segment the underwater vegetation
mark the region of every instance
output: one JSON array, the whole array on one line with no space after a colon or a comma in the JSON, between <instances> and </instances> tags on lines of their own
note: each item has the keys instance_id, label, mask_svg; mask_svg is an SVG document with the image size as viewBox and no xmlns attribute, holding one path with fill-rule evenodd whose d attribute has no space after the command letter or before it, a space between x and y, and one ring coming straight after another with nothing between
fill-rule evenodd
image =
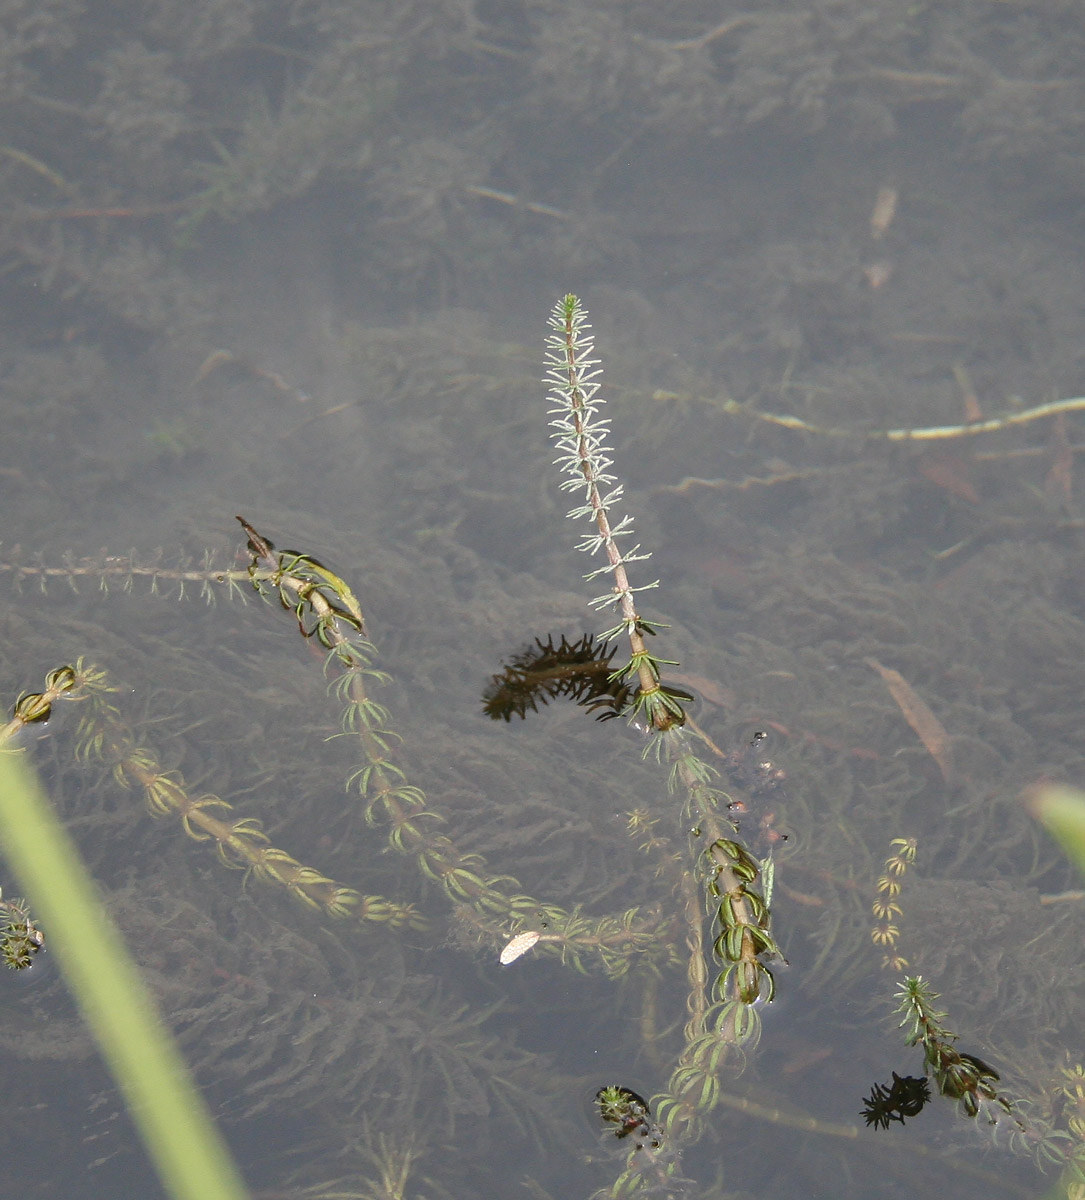
<instances>
[{"instance_id":1,"label":"underwater vegetation","mask_svg":"<svg viewBox=\"0 0 1085 1200\"><path fill-rule=\"evenodd\" d=\"M1079 492L1081 114L1085 35L1065 0L776 4L523 3L213 0L112 4L17 0L0 6L0 421L0 685L7 710L32 719L52 673L69 666L83 685L12 734L37 767L258 1196L803 1196L827 1172L843 1196L869 1196L871 1173L911 1191L1031 1195L1073 1167L1081 1136L1082 883L1019 800L1038 783L1085 780L1083 545ZM0 932L9 962L0 993L7 1187L22 1194L148 1194L117 1097L56 974L48 928L4 872ZM544 446L537 329L554 295L580 289L603 325L608 373L594 393L581 306L553 309L548 371L582 538L605 573L585 592ZM609 456L577 400L609 403L621 499L587 468ZM613 616L583 611L593 593L624 606ZM643 550L621 528L617 504L628 503Z\"/></svg>"},{"instance_id":2,"label":"underwater vegetation","mask_svg":"<svg viewBox=\"0 0 1085 1200\"><path fill-rule=\"evenodd\" d=\"M782 151L827 133L874 152L931 124L954 132L964 162L1043 174L1070 204L1081 195L1073 164L1082 129L1081 82L1085 45L1065 3L877 3L818 0L793 11L757 0L722 18L717 5L699 2L674 10L640 2L556 6L521 0L491 8L458 0L287 4L264 0L157 0L148 6L121 2L104 13L77 0L12 0L1 13L0 93L8 122L0 155L0 249L9 268L4 294L13 298L33 280L59 293L74 319L93 313L119 336L190 336L208 321L212 286L175 253L220 237L223 229L313 199L336 197L323 211L326 245L356 289L412 300L423 294L482 294L498 273L513 279L566 252L592 265L615 260L644 279L656 273L662 242L671 261L701 214L681 212L675 228L641 216L641 182L626 173L646 145L717 147L748 138L779 138ZM763 297L814 346L835 329L853 339L869 318L848 322L845 308L858 300L833 266L783 237L770 249L774 267L755 285L744 254L729 255L710 285L713 291L742 283L779 293ZM568 129L576 129L581 172L571 189L551 166ZM969 321L1042 325L1023 298L1003 311L970 314ZM651 154L651 186L666 194L682 175L681 159ZM614 191L629 195L632 223L615 222Z\"/></svg>"},{"instance_id":3,"label":"underwater vegetation","mask_svg":"<svg viewBox=\"0 0 1085 1200\"><path fill-rule=\"evenodd\" d=\"M172 566L126 559L5 562L20 589L91 580L102 589L163 591L258 598L286 616L310 664L286 654L292 693L312 674L308 703L339 713L328 756L352 800L337 838L318 837L314 849L338 864L335 874L287 849L314 817L296 818L319 778L309 763L286 767L265 731L250 748L255 784L243 782L226 756L213 792L207 770L158 751L153 705L139 722L124 689L84 658L50 673L43 692L23 691L2 736L14 747L72 745L56 783L61 811L89 832L83 852L99 872L133 810L116 799L134 793L147 813L239 874L244 886L208 889L201 859L151 843L152 875L115 890L109 901L196 1071L212 1094L227 1085L234 1119L288 1112L351 1163L337 1176L265 1164L275 1195L410 1195L483 1186L491 1125L542 1143L532 1187L541 1196L573 1161L569 1098L583 1085L491 1029L505 1006L451 1000L435 968L455 944L501 971L548 963L617 990L607 1027L638 1076L646 1054L661 1076L649 1100L619 1080L594 1085L602 1135L615 1134L622 1154L600 1187L598 1154L589 1157L595 1197L711 1195L693 1168L703 1143L727 1144L724 1109L828 1139L859 1137L858 1127L737 1089L761 1041L763 1018L795 982L776 929L805 925L817 955L797 949L803 995L855 987L879 971L861 943L883 948L881 971L913 971L913 957L956 986L976 987L970 957L987 949L1013 963L1014 945L994 944L992 918L1010 917L1022 962L1015 980L992 974L999 991L971 1034L990 1040L1013 1083L973 1052L958 1049L926 980L907 973L897 997L907 1044L922 1046L926 1075L873 1084L862 1114L875 1131L919 1117L934 1094L957 1103L964 1117L1034 1163L1061 1169L1068 1189L1085 1183L1078 1062L1050 1036L1076 1002L1079 962L1062 940L1074 924L1043 905L1076 915L1080 892L1035 898L1014 881L983 927L974 907L952 939L956 968L936 953L950 943L938 926L965 916L962 903L939 901L939 878L919 876L924 837L896 837L881 874L857 857L858 819L828 835L805 780L769 757L773 737L758 729L743 749L722 750L691 713L695 695L667 678L680 664L656 652L670 634L640 612L658 582L635 582L649 555L634 538L611 454L593 340L578 298L568 295L552 310L547 355L551 426L564 486L578 501L567 515L589 527L576 548L603 560L585 578L604 581L590 605L615 623L597 635L536 637L486 689L484 708L500 718L564 698L623 717L635 735L622 770L656 776L655 799L625 812L636 883L616 911L606 903L619 886L603 862L572 896L529 891L523 876L532 840L515 803L484 819L492 844L415 782L408 739L399 733L360 589L308 551L281 548L243 516L244 564ZM859 662L880 684L971 825L979 818L959 773L972 770L942 721L901 674L868 655ZM14 1007L0 1025L0 1041L14 1055L57 1044L56 1016ZM4 902L4 958L26 969L46 938L21 900ZM657 1012L668 976L686 990L677 1021ZM1027 878L1056 878L1058 861L1035 846ZM1010 863L1022 840L983 846L984 864ZM549 870L552 888L569 868L559 838ZM880 1037L876 993L864 1019L868 1044ZM645 1009L625 1038L623 1010L638 999ZM1033 983L1046 955L1059 964L1043 989ZM853 919L849 897L861 905L873 906L874 926ZM53 731L54 710L71 706L71 731ZM966 1150L955 1150L942 1169L967 1169ZM259 803L270 791L291 798L286 809ZM676 670L673 677L712 694L709 684ZM208 705L216 686L204 679L196 699ZM996 1041L1001 1028L1017 1030L1008 1050ZM91 778L90 800L68 801ZM880 754L857 756L881 771ZM374 834L392 855L373 854ZM885 828L871 817L868 837Z\"/></svg>"}]
</instances>

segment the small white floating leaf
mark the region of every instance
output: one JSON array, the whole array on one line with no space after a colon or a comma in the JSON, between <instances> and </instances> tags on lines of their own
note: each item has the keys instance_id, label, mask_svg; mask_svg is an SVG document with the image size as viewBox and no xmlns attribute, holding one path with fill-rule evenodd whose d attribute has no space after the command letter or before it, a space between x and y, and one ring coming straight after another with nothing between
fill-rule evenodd
<instances>
[{"instance_id":1,"label":"small white floating leaf","mask_svg":"<svg viewBox=\"0 0 1085 1200\"><path fill-rule=\"evenodd\" d=\"M513 937L504 947L500 954L499 961L501 965L508 965L517 960L535 945L539 941L541 934L537 931L525 931Z\"/></svg>"}]
</instances>

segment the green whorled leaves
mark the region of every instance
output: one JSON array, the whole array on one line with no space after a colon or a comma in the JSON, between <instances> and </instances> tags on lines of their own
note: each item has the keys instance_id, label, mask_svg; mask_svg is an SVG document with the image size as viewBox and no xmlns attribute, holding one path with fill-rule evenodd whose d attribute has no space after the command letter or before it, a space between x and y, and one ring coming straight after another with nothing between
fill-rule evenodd
<instances>
[{"instance_id":1,"label":"green whorled leaves","mask_svg":"<svg viewBox=\"0 0 1085 1200\"><path fill-rule=\"evenodd\" d=\"M80 696L88 701L77 731L78 752L83 759L98 758L112 765L113 776L121 787L141 790L148 811L156 818L177 818L187 836L197 842L213 842L219 860L227 867L245 871L255 879L280 888L305 906L335 918L355 917L399 927L425 928L427 923L412 905L400 905L379 896L366 896L299 862L284 850L272 845L259 820L248 816L232 818L233 805L213 793L191 796L179 771L163 771L152 751L137 745L117 708L106 699L112 689L103 672L81 667L76 673Z\"/></svg>"},{"instance_id":2,"label":"green whorled leaves","mask_svg":"<svg viewBox=\"0 0 1085 1200\"><path fill-rule=\"evenodd\" d=\"M660 931L632 914L589 920L522 894L520 882L508 875L492 876L481 856L461 852L450 837L438 830L445 818L430 809L424 791L410 783L394 756L401 738L387 727L390 712L368 695L368 684L388 682L388 676L372 666L376 648L366 639L361 608L353 592L341 578L310 555L277 549L240 516L251 556L249 578L262 597L278 597L283 608L293 613L304 637L314 637L330 651L325 669L338 672L329 687L342 706L340 735L356 738L363 760L347 779L347 788L359 791L367 824L386 823L390 847L415 859L422 875L438 885L458 910L467 910L480 931L506 939L529 921L546 920L548 949L580 969L590 953L612 977L627 971L633 958L660 945ZM250 864L304 899L315 893L321 906L348 904L332 881L310 879L299 864L288 864L267 847ZM395 906L379 897L359 898L355 906L362 917L418 926L423 920L410 906ZM230 841L228 855L238 846Z\"/></svg>"},{"instance_id":3,"label":"green whorled leaves","mask_svg":"<svg viewBox=\"0 0 1085 1200\"><path fill-rule=\"evenodd\" d=\"M945 1026L946 1012L934 1008L938 995L921 976L905 977L896 995L901 1028L905 1030L908 1045L922 1045L925 1067L939 1093L957 1102L964 1116L976 1119L982 1112L986 1124L1006 1132L1011 1148L1032 1157L1041 1170L1053 1165L1064 1168L1057 1195L1074 1196L1085 1186L1085 1152L1082 1145L1082 1127L1075 1128L1073 1115L1067 1122L1073 1133L1055 1127L1051 1114L1020 1099L1010 1097L999 1086L999 1073L977 1056L955 1049L956 1035ZM1069 1086L1061 1089L1074 1112L1085 1094L1079 1083L1085 1077L1079 1064L1062 1069ZM883 1117L876 1103L863 1112L870 1123ZM874 1091L871 1099L879 1101L879 1092Z\"/></svg>"},{"instance_id":4,"label":"green whorled leaves","mask_svg":"<svg viewBox=\"0 0 1085 1200\"><path fill-rule=\"evenodd\" d=\"M660 671L675 664L651 653L644 639L656 632L637 612L634 588L628 580L627 565L647 558L636 544L623 551L618 539L632 539L632 519L627 515L611 518L624 490L611 470L609 422L601 415L600 368L584 310L575 294L561 299L550 315L546 354L552 437L558 453L555 462L562 474L561 490L577 493L580 502L568 512L569 519L589 519L595 527L576 547L589 554L603 553L607 561L585 577L610 576L612 587L589 602L597 610L616 608L620 618L603 638L627 637L630 659L609 678L633 690L628 708L654 735L646 751L671 764L670 789L685 792L685 809L693 827L695 870L705 889L713 928L710 933L714 954L723 967L712 985L713 1007L706 1010L707 972L700 954L701 924L690 931L691 962L687 972L691 987L685 1049L656 1110L673 1146L699 1129L703 1117L718 1101L722 1063L756 1040L760 1022L753 1004L774 994L774 979L765 961L780 955L769 929L770 900L757 888L762 866L727 832L735 828L721 810L723 798L710 784L716 774L691 751L683 731L689 694L663 684ZM612 1197L636 1189L641 1165L632 1157L628 1169L609 1190Z\"/></svg>"},{"instance_id":5,"label":"green whorled leaves","mask_svg":"<svg viewBox=\"0 0 1085 1200\"><path fill-rule=\"evenodd\" d=\"M713 989L714 995L726 1001L732 988L739 999L749 1006L763 996L771 999L775 992L775 982L771 971L763 960L782 957L769 928L770 910L763 896L754 886L760 874L760 866L739 843L730 838L718 837L704 851L702 859L705 865L706 889L710 898L720 898L713 912L719 931L713 942L713 952L725 965Z\"/></svg>"},{"instance_id":6,"label":"green whorled leaves","mask_svg":"<svg viewBox=\"0 0 1085 1200\"><path fill-rule=\"evenodd\" d=\"M985 1101L990 1102L1005 1113L1011 1112L1013 1104L1000 1094L995 1085L999 1079L999 1073L975 1056L956 1050L953 1044L958 1038L942 1024L947 1014L933 1007L939 995L919 976L905 978L897 995L900 1027L907 1029L906 1040L909 1045L922 1044L926 1069L932 1077L940 1093L960 1102L962 1110L968 1117L976 1117Z\"/></svg>"},{"instance_id":7,"label":"green whorled leaves","mask_svg":"<svg viewBox=\"0 0 1085 1200\"><path fill-rule=\"evenodd\" d=\"M51 718L53 705L58 698L70 696L79 690L85 670L81 659L76 666L65 666L52 670L47 676L43 693L23 693L16 702L11 720L0 729L0 750L13 747L23 732L29 727L43 724Z\"/></svg>"},{"instance_id":8,"label":"green whorled leaves","mask_svg":"<svg viewBox=\"0 0 1085 1200\"><path fill-rule=\"evenodd\" d=\"M685 722L684 703L692 699L686 692L661 684L660 668L675 663L650 654L643 638L656 630L638 615L634 593L657 587L658 581L637 587L630 585L625 566L648 558L637 545L623 552L617 542L632 535L632 517L625 515L612 522L611 509L623 496L623 487L610 471L609 421L600 415L603 400L599 393L600 368L586 316L577 296L570 294L557 303L548 321L553 332L546 342L546 381L549 386L551 436L559 453L554 463L566 477L559 486L562 491L583 491L583 500L566 514L571 519L589 518L596 528L576 548L592 555L602 550L608 562L585 575L587 580L610 574L613 588L588 602L599 611L615 606L621 615L617 624L601 636L606 640L623 634L629 641L631 654L627 663L612 674L613 681L637 681L632 701L633 715L643 717L651 730L662 732Z\"/></svg>"},{"instance_id":9,"label":"green whorled leaves","mask_svg":"<svg viewBox=\"0 0 1085 1200\"><path fill-rule=\"evenodd\" d=\"M357 739L358 766L348 783L360 792L366 821L385 823L390 847L411 858L482 937L502 939L525 930L547 930L538 939L539 952L553 954L578 971L601 967L610 977L624 976L638 960L649 959L656 966L679 964L680 919L664 905L595 918L529 897L513 876L492 874L482 857L460 851L421 790L411 784L397 761L400 737L389 728L390 711L367 693L370 685L385 683L389 676L373 667L374 647L367 641L361 606L344 580L309 554L279 550L243 519L251 556L247 577L257 592L291 614L301 634L325 647L329 688L341 706L341 736ZM191 796L180 773L163 770L152 753L135 744L121 713L107 698L108 684L98 676L90 710L78 733L79 757L102 759L121 785L140 788L154 816L176 818L190 839L213 844L221 862L291 894L297 901L328 916L418 928L424 922L414 908L347 888L273 845L257 819L236 815L230 803L213 793ZM694 1110L706 1111L717 1103L723 1062L755 1041L760 1020L750 1001L764 992L768 972L755 958L774 946L766 931L768 906L755 890L759 866L733 838L723 838L708 859L695 862L696 875L715 886L712 912L725 970L713 989L719 998L701 1005L703 1036L677 1067L679 1125L688 1131ZM600 695L620 697L613 706L642 715L657 735L648 741L662 762L667 734L680 735L688 694L660 683L659 669L668 664L643 646L656 629L636 615L624 565L644 556L614 552L614 538L630 531L625 519L589 538L585 549L606 548L616 589L605 602L623 610L615 631L631 638L630 661L614 670L609 653L597 669ZM681 768L672 763L672 785L697 793L697 819L723 806L724 797L709 786L714 773L688 753ZM52 695L36 694L21 699L18 717L24 725L48 719ZM65 668L50 679L57 696L74 685L75 668ZM597 519L618 494L612 488L589 506ZM698 985L703 998L710 985L703 955ZM716 827L704 820L710 847L715 845ZM633 1191L634 1171L623 1177Z\"/></svg>"},{"instance_id":10,"label":"green whorled leaves","mask_svg":"<svg viewBox=\"0 0 1085 1200\"><path fill-rule=\"evenodd\" d=\"M0 958L10 969L21 970L28 968L44 943L44 935L31 918L27 902L22 898L4 902L0 888Z\"/></svg>"},{"instance_id":11,"label":"green whorled leaves","mask_svg":"<svg viewBox=\"0 0 1085 1200\"><path fill-rule=\"evenodd\" d=\"M606 1124L614 1127L615 1136L622 1139L632 1135L636 1138L653 1138L653 1128L649 1105L636 1093L622 1085L606 1085L595 1094L601 1120Z\"/></svg>"},{"instance_id":12,"label":"green whorled leaves","mask_svg":"<svg viewBox=\"0 0 1085 1200\"><path fill-rule=\"evenodd\" d=\"M252 559L248 572L254 588L262 597L273 591L284 609L293 612L303 637L313 638L348 665L366 660L364 648L365 626L360 604L346 582L312 556L289 550L279 551L241 516L237 519L245 531Z\"/></svg>"}]
</instances>

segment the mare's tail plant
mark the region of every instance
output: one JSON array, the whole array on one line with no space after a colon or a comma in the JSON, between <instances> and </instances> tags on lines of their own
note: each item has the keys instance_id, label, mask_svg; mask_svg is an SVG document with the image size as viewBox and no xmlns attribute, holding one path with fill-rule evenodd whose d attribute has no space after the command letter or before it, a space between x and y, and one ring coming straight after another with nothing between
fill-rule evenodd
<instances>
[{"instance_id":1,"label":"mare's tail plant","mask_svg":"<svg viewBox=\"0 0 1085 1200\"><path fill-rule=\"evenodd\" d=\"M618 539L632 539L632 517L611 517L624 489L610 470L609 421L601 415L600 368L584 310L575 295L567 295L556 305L550 317L546 359L552 419L550 423L566 491L581 493L581 502L567 513L571 519L589 518L595 528L577 546L591 555L603 551L606 563L586 574L588 580L609 576L612 587L590 600L594 610L617 609L618 622L601 637L626 639L630 658L612 674L612 680L630 685L629 715L650 737L646 752L670 766L669 789L683 795L683 818L691 829L691 851L700 888L683 888L689 991L683 1049L664 1091L654 1098L653 1136L635 1138L623 1172L602 1195L621 1196L661 1189L666 1194L680 1183L676 1156L683 1143L696 1137L719 1100L723 1069L740 1070L744 1049L756 1043L759 1031L758 1001L772 999L775 984L767 962L780 955L769 928L771 875L736 839L727 796L712 785L717 773L694 753L686 730L688 694L662 682L662 667L677 665L650 652L645 639L660 628L639 615L636 594L657 587L658 581L633 587L626 567L649 557L636 543L624 550ZM711 981L704 953L704 917L707 904L712 950L720 969Z\"/></svg>"},{"instance_id":2,"label":"mare's tail plant","mask_svg":"<svg viewBox=\"0 0 1085 1200\"><path fill-rule=\"evenodd\" d=\"M1085 1190L1085 1123L1079 1115L1085 1100L1085 1075L1080 1064L1067 1062L1060 1072L1062 1078L1046 1110L1011 1095L1002 1087L998 1072L978 1057L955 1048L958 1037L945 1026L946 1013L934 1007L939 996L921 976L908 976L902 981L897 995L900 1024L909 1046L922 1046L925 1067L938 1093L957 1103L961 1114L968 1118L981 1118L989 1127L1002 1132L1011 1149L1034 1160L1041 1170L1053 1165L1062 1168L1066 1196L1079 1195Z\"/></svg>"},{"instance_id":3,"label":"mare's tail plant","mask_svg":"<svg viewBox=\"0 0 1085 1200\"><path fill-rule=\"evenodd\" d=\"M280 549L243 519L250 558L246 567L167 569L113 558L99 565L77 560L56 568L33 563L10 568L17 582L93 578L130 587L136 578L181 592L197 585L208 600L222 586L235 597L253 593L288 614L303 637L323 648L331 693L340 708L340 735L353 747L356 767L348 780L367 824L385 826L389 848L409 859L451 904L456 921L483 942L506 944L504 963L530 950L557 956L579 971L593 963L611 977L621 977L639 960L655 970L684 960L688 992L682 1047L666 1082L649 1104L621 1085L605 1081L603 1118L629 1150L623 1169L603 1195L674 1194L681 1186L678 1153L699 1135L721 1098L724 1073L737 1074L760 1032L759 1006L775 993L771 963L780 956L770 928L772 862L757 860L739 840L730 798L716 786L718 773L695 752L689 694L663 681L671 662L648 649L661 626L640 616L637 596L657 583L633 586L628 568L648 557L633 543L630 516L611 517L623 491L611 469L593 342L578 298L568 295L552 311L547 349L552 429L565 489L579 494L570 516L592 521L578 548L606 559L587 575L610 585L590 602L597 611L615 610L616 623L601 636L605 652L596 654L589 638L578 649L593 660L590 688L549 657L579 647L542 645L510 678L514 706L532 707L535 696L571 694L611 713L620 710L645 733L646 754L668 767L668 788L678 798L671 824L689 831L689 859L665 855L677 903L596 916L533 897L511 876L494 873L480 855L461 849L447 818L404 773L389 711L373 695L384 681L358 600L344 580L308 553ZM167 769L128 724L104 673L81 663L55 671L66 700L83 699L76 755L108 764L118 785L141 793L152 816L175 819L189 838L212 846L223 863L284 892L326 917L418 929L427 922L414 905L362 893L319 872L273 844L257 819L239 814L218 794L195 794L178 771ZM634 814L629 828L651 854L668 841L652 831L668 819ZM23 697L15 711L20 726L43 721L56 695ZM21 908L9 922L10 934L33 935Z\"/></svg>"},{"instance_id":4,"label":"mare's tail plant","mask_svg":"<svg viewBox=\"0 0 1085 1200\"><path fill-rule=\"evenodd\" d=\"M613 461L608 456L609 421L599 415L604 402L598 391L601 371L584 313L576 296L568 294L555 308L548 324L555 331L547 341L547 374L553 406L552 436L561 455L554 461L569 478L561 482L561 491L583 491L583 503L568 511L569 519L590 518L597 529L576 547L592 555L602 548L608 562L584 576L588 581L610 574L614 586L589 602L596 610L617 609L621 620L600 637L604 641L623 635L629 640L630 659L611 676L616 681L637 681L631 708L653 731L664 732L685 722L683 702L692 699L688 694L662 684L659 667L678 664L654 656L647 648L645 634L654 635L657 629L639 616L633 594L658 587L658 580L635 588L629 582L625 565L651 557L636 545L621 553L617 539L632 536L632 517L625 515L612 524L610 510L623 495L624 487L609 471Z\"/></svg>"}]
</instances>

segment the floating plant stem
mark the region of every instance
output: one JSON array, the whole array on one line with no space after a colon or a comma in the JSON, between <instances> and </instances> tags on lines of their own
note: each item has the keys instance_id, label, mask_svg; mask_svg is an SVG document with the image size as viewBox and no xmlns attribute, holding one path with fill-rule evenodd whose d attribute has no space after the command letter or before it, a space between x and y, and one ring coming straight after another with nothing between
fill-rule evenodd
<instances>
[{"instance_id":1,"label":"floating plant stem","mask_svg":"<svg viewBox=\"0 0 1085 1200\"><path fill-rule=\"evenodd\" d=\"M945 1026L946 1013L934 1008L939 996L921 976L905 977L896 996L901 1028L905 1030L908 1045L922 1045L925 1066L939 1093L957 1102L962 1113L971 1119L982 1115L987 1127L1005 1131L1007 1144L1016 1152L1031 1157L1042 1170L1054 1165L1063 1169L1062 1185L1067 1196L1085 1193L1085 1123L1074 1112L1075 1106L1085 1106L1085 1071L1079 1063L1066 1066L1061 1073L1067 1082L1060 1089L1067 1129L1059 1128L1042 1112L1018 1098L1012 1098L1001 1084L999 1073L980 1058L955 1048L958 1036Z\"/></svg>"},{"instance_id":2,"label":"floating plant stem","mask_svg":"<svg viewBox=\"0 0 1085 1200\"><path fill-rule=\"evenodd\" d=\"M685 721L683 702L693 699L688 693L661 684L660 667L676 663L654 656L647 648L644 634L653 635L657 630L639 616L633 594L659 586L657 581L634 588L627 577L626 565L651 557L636 545L622 552L617 539L632 536L632 518L626 515L612 523L611 508L622 498L624 487L609 470L612 464L606 440L610 436L609 420L599 416L604 401L599 392L600 361L594 357L594 340L578 297L569 293L555 306L548 323L554 332L547 340L546 359L554 445L561 452L555 463L568 478L559 485L563 491L583 491L583 501L566 514L571 519L590 518L597 530L580 541L577 548L592 555L602 549L608 562L584 576L589 580L609 574L613 580L613 588L589 601L597 611L616 606L620 615L619 623L602 635L602 641L624 633L632 650L628 662L612 674L615 680L637 679L632 705L634 714L643 716L650 729L662 732Z\"/></svg>"},{"instance_id":3,"label":"floating plant stem","mask_svg":"<svg viewBox=\"0 0 1085 1200\"><path fill-rule=\"evenodd\" d=\"M114 778L122 787L140 787L152 816L178 816L186 833L196 841L213 841L223 864L244 870L266 882L280 886L298 900L333 917L348 917L419 928L425 921L412 905L401 906L378 896L365 896L328 878L270 844L258 821L250 818L229 819L233 806L214 794L191 797L179 772L163 772L151 751L137 745L119 710L108 697L117 690L111 685L105 672L80 660L73 666L64 666L49 673L42 693L24 693L17 701L12 719L0 729L0 749L16 740L25 728L47 721L57 700L86 701L77 732L77 756L82 759L99 759L111 765Z\"/></svg>"},{"instance_id":4,"label":"floating plant stem","mask_svg":"<svg viewBox=\"0 0 1085 1200\"><path fill-rule=\"evenodd\" d=\"M669 790L683 795L683 817L691 824L692 873L704 896L686 880L682 887L689 992L684 1047L664 1092L652 1099L658 1136L636 1138L624 1171L603 1195L618 1197L637 1193L667 1196L678 1183L678 1150L701 1132L706 1117L719 1102L723 1068L741 1069L744 1049L756 1044L761 1023L756 1003L774 996L774 980L767 962L781 956L769 928L770 911L760 863L736 840L737 829L725 814L728 798L712 785L717 773L694 754L684 727L689 694L661 683L661 667L677 664L652 655L644 638L656 631L637 611L635 592L657 587L658 581L636 588L630 583L626 566L650 557L635 544L623 552L617 540L632 536L632 519L627 515L612 521L612 510L623 494L623 486L610 471L609 421L601 417L600 369L584 311L576 295L567 295L555 306L550 318L546 357L553 440L560 453L555 462L567 477L560 485L563 491L582 492L582 502L567 513L570 519L588 518L596 528L576 548L592 555L602 550L607 562L584 577L611 576L612 588L589 602L597 611L615 607L621 620L601 638L626 637L630 647L630 659L609 678L636 684L629 707L652 735L645 752L669 766ZM712 954L723 967L711 982L704 950L704 908L706 900L712 927ZM625 1119L642 1121L648 1107L639 1102Z\"/></svg>"},{"instance_id":5,"label":"floating plant stem","mask_svg":"<svg viewBox=\"0 0 1085 1200\"><path fill-rule=\"evenodd\" d=\"M764 422L801 432L838 438L881 440L896 442L919 441L939 441L978 436L1028 424L1037 420L1069 413L1085 411L1085 397L1047 402L1034 407L960 425L872 430L857 428L822 426L792 415L763 412L728 398L722 405L723 411L733 414L751 417Z\"/></svg>"},{"instance_id":6,"label":"floating plant stem","mask_svg":"<svg viewBox=\"0 0 1085 1200\"><path fill-rule=\"evenodd\" d=\"M248 575L259 594L292 612L304 637L313 638L329 651L325 669L332 675L331 689L342 706L341 735L356 740L363 761L346 781L362 795L367 824L386 823L390 847L398 853L415 859L422 876L442 888L467 926L497 942L507 942L509 935L530 931L533 923L542 923L548 932L537 941L581 971L586 955L592 955L612 977L626 973L635 957L667 946L661 927L669 921L632 908L616 916L589 917L527 896L514 876L492 874L481 855L461 851L445 829L445 819L431 808L422 789L411 783L396 759L397 734L389 728L390 712L370 695L370 684L386 682L388 676L373 665L377 650L365 635L361 606L342 578L305 553L279 549L240 516L252 558Z\"/></svg>"}]
</instances>

